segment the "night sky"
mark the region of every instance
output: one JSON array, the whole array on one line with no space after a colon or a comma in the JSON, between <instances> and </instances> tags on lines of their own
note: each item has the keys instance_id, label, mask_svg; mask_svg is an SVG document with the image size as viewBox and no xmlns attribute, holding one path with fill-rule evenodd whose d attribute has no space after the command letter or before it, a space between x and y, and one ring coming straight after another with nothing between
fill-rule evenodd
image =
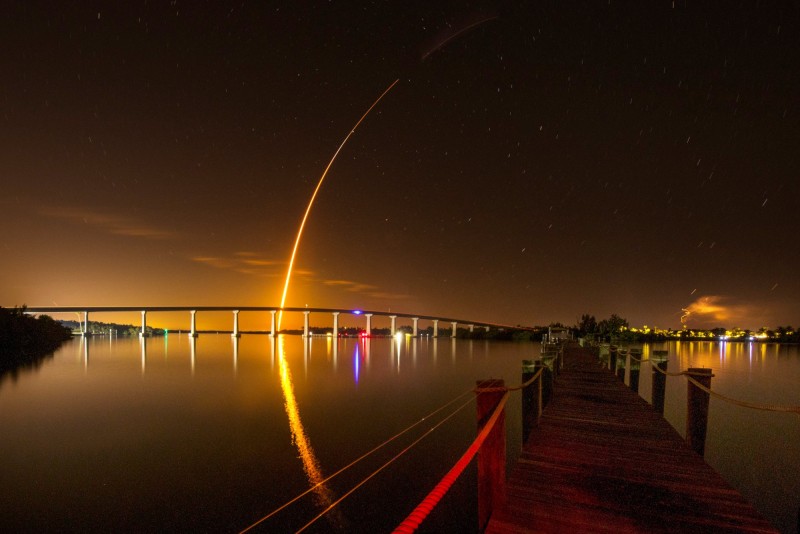
<instances>
[{"instance_id":1,"label":"night sky","mask_svg":"<svg viewBox=\"0 0 800 534\"><path fill-rule=\"evenodd\" d=\"M575 323L584 312L602 319L616 312L636 326L680 327L684 307L688 327L800 326L800 186L800 8L795 1L408 2L3 2L0 38L0 210L0 306L278 305L296 230L323 170L353 125L396 78L400 81L367 116L338 155L316 199L301 242L286 305L386 310L513 324Z\"/></svg>"}]
</instances>

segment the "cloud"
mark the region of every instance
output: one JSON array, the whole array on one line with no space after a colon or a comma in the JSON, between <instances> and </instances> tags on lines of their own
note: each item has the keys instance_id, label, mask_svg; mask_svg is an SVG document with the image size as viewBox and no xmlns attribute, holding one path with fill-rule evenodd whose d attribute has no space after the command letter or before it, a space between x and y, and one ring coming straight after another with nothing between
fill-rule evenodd
<instances>
[{"instance_id":1,"label":"cloud","mask_svg":"<svg viewBox=\"0 0 800 534\"><path fill-rule=\"evenodd\" d=\"M706 295L698 298L681 310L684 312L681 318L681 323L686 326L704 327L723 326L736 326L750 320L755 310L750 306L736 302L733 298L719 295Z\"/></svg>"},{"instance_id":2,"label":"cloud","mask_svg":"<svg viewBox=\"0 0 800 534\"><path fill-rule=\"evenodd\" d=\"M401 300L410 298L410 295L406 294L381 291L379 287L372 285L346 280L322 280L323 285L339 287L346 291L374 298L389 300Z\"/></svg>"},{"instance_id":3,"label":"cloud","mask_svg":"<svg viewBox=\"0 0 800 534\"><path fill-rule=\"evenodd\" d=\"M255 252L236 252L229 256L194 256L190 260L216 269L229 270L240 274L268 278L284 278L286 262L259 257ZM304 279L306 283L317 284L338 289L345 292L383 300L402 300L409 299L411 295L400 293L388 292L375 285L350 280L338 279L320 279L315 271L301 268L294 268L292 274L292 280Z\"/></svg>"},{"instance_id":4,"label":"cloud","mask_svg":"<svg viewBox=\"0 0 800 534\"><path fill-rule=\"evenodd\" d=\"M260 258L254 253L250 252L238 252L229 257L207 256L194 256L190 260L215 268L225 270L230 270L242 274L253 276L272 278L279 276L281 270L277 267L282 267L285 263L273 260Z\"/></svg>"},{"instance_id":5,"label":"cloud","mask_svg":"<svg viewBox=\"0 0 800 534\"><path fill-rule=\"evenodd\" d=\"M41 215L80 224L88 225L110 234L157 240L173 239L177 237L176 233L159 229L131 218L118 215L78 208L43 206L38 211Z\"/></svg>"}]
</instances>

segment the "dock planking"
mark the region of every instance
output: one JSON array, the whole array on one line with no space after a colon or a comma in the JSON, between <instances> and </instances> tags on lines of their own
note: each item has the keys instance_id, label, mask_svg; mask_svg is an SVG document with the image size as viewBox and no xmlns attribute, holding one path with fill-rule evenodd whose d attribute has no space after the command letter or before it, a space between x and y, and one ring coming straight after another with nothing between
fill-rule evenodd
<instances>
[{"instance_id":1,"label":"dock planking","mask_svg":"<svg viewBox=\"0 0 800 534\"><path fill-rule=\"evenodd\" d=\"M696 453L690 449L678 432L640 396L626 387L611 371L600 366L596 358L589 350L570 344L565 351L563 372L557 377L551 401L543 412L538 427L533 429L507 482L505 504L494 511L485 532L496 534L537 532L692 533L774 533L778 532L733 488Z\"/></svg>"}]
</instances>

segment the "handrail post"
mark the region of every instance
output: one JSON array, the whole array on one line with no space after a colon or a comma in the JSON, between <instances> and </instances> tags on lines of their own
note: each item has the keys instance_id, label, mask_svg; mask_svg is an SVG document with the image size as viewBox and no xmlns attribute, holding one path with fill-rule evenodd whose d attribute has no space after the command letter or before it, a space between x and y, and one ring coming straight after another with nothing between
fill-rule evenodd
<instances>
[{"instance_id":1,"label":"handrail post","mask_svg":"<svg viewBox=\"0 0 800 534\"><path fill-rule=\"evenodd\" d=\"M638 394L639 386L639 382L641 363L641 358L642 354L640 350L631 349L629 353L630 360L629 379L629 388Z\"/></svg>"},{"instance_id":2,"label":"handrail post","mask_svg":"<svg viewBox=\"0 0 800 534\"><path fill-rule=\"evenodd\" d=\"M484 532L492 513L493 509L500 506L505 500L505 471L506 467L505 414L502 413L477 453L478 483L478 527L480 532ZM477 425L479 431L490 417L505 393L504 391L477 392ZM501 380L485 380L477 382L478 388L502 388L505 382Z\"/></svg>"},{"instance_id":3,"label":"handrail post","mask_svg":"<svg viewBox=\"0 0 800 534\"><path fill-rule=\"evenodd\" d=\"M628 355L629 351L626 349L619 349L618 354L622 359L618 362L619 364L615 371L616 376L624 383L624 378L626 370L628 363Z\"/></svg>"},{"instance_id":4,"label":"handrail post","mask_svg":"<svg viewBox=\"0 0 800 534\"><path fill-rule=\"evenodd\" d=\"M542 380L541 375L531 383L524 387L522 391L523 436L522 443L526 441L532 429L538 426L542 410ZM522 383L528 382L543 367L541 362L536 362L532 360L523 360L522 375Z\"/></svg>"},{"instance_id":5,"label":"handrail post","mask_svg":"<svg viewBox=\"0 0 800 534\"><path fill-rule=\"evenodd\" d=\"M655 410L663 416L664 412L666 381L666 375L657 369L666 372L668 368L668 360L664 360L660 361L652 360L652 405Z\"/></svg>"},{"instance_id":6,"label":"handrail post","mask_svg":"<svg viewBox=\"0 0 800 534\"><path fill-rule=\"evenodd\" d=\"M705 442L707 430L709 401L710 397L709 393L701 389L690 380L687 380L688 387L687 398L686 440L690 447L700 455L704 455ZM708 389L711 385L712 370L707 368L689 368L686 374Z\"/></svg>"},{"instance_id":7,"label":"handrail post","mask_svg":"<svg viewBox=\"0 0 800 534\"><path fill-rule=\"evenodd\" d=\"M614 344L609 347L609 369L614 373L616 372L617 354L617 348Z\"/></svg>"}]
</instances>

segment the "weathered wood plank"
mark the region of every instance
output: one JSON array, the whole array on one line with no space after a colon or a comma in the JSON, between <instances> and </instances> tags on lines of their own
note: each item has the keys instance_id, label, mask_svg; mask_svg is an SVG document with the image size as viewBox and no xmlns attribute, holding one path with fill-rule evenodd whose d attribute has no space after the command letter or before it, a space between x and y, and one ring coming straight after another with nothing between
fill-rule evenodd
<instances>
[{"instance_id":1,"label":"weathered wood plank","mask_svg":"<svg viewBox=\"0 0 800 534\"><path fill-rule=\"evenodd\" d=\"M689 448L681 436L647 403L596 362L590 352L574 345L566 349L564 371L557 377L552 400L543 413L539 426L532 431L507 484L507 501L492 517L485 532L497 534L540 532L647 532L777 533L753 507L697 454Z\"/></svg>"}]
</instances>

